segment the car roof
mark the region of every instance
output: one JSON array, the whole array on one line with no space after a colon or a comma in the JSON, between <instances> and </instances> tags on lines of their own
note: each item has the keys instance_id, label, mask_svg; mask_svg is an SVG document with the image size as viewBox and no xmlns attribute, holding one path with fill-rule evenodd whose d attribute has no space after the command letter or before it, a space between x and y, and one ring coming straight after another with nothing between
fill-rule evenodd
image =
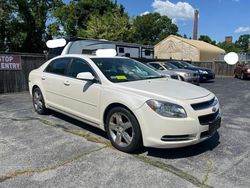
<instances>
[{"instance_id":1,"label":"car roof","mask_svg":"<svg viewBox=\"0 0 250 188\"><path fill-rule=\"evenodd\" d=\"M128 57L117 56L105 57L97 56L93 55L79 54L64 54L56 57L59 57L57 58L64 57L72 57L87 58L111 58L124 59L128 59Z\"/></svg>"}]
</instances>

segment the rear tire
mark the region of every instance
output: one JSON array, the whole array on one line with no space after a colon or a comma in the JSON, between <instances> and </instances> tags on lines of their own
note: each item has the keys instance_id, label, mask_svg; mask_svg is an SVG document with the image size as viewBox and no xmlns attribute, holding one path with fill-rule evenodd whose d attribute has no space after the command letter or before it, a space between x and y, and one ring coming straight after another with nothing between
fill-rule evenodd
<instances>
[{"instance_id":1,"label":"rear tire","mask_svg":"<svg viewBox=\"0 0 250 188\"><path fill-rule=\"evenodd\" d=\"M140 127L138 122L134 115L128 110L126 108L122 107L115 107L109 111L106 120L106 127L107 133L112 145L117 149L124 152L130 153L135 151L139 149L142 145L142 137Z\"/></svg>"},{"instance_id":2,"label":"rear tire","mask_svg":"<svg viewBox=\"0 0 250 188\"><path fill-rule=\"evenodd\" d=\"M46 114L48 110L45 105L44 99L41 91L39 88L35 88L33 92L33 104L34 108L37 113L43 115L41 114Z\"/></svg>"}]
</instances>

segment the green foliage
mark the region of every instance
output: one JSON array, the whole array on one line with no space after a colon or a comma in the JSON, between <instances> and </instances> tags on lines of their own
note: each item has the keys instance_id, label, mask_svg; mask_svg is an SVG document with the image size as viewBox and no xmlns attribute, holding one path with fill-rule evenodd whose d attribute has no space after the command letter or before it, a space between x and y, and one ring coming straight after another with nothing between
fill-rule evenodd
<instances>
[{"instance_id":1,"label":"green foliage","mask_svg":"<svg viewBox=\"0 0 250 188\"><path fill-rule=\"evenodd\" d=\"M250 52L249 46L250 40L250 34L244 34L246 35L241 35L237 41L236 40L235 44L240 47L242 53L243 52Z\"/></svg>"},{"instance_id":2,"label":"green foliage","mask_svg":"<svg viewBox=\"0 0 250 188\"><path fill-rule=\"evenodd\" d=\"M73 37L77 36L77 33L82 33L82 31L88 29L87 26L88 26L88 22L90 18L95 16L100 18L105 14L108 12L112 12L113 9L118 9L121 14L123 15L124 11L124 7L116 4L117 3L110 0L79 0L77 1L71 0L68 5L64 4L63 6L59 7L53 11L53 15L56 21L49 26L49 33L53 36L62 36Z\"/></svg>"},{"instance_id":3,"label":"green foliage","mask_svg":"<svg viewBox=\"0 0 250 188\"><path fill-rule=\"evenodd\" d=\"M223 43L219 42L217 45L219 47L225 50L227 52L225 53L233 52L237 52L235 53L241 52L241 50L237 44L233 43L221 42Z\"/></svg>"},{"instance_id":4,"label":"green foliage","mask_svg":"<svg viewBox=\"0 0 250 188\"><path fill-rule=\"evenodd\" d=\"M147 44L152 45L157 43L166 37L172 34L177 34L178 30L178 27L174 24L172 22L167 16L162 16L158 13L151 13L141 16L137 16L133 22L133 29L134 31L131 38L131 41L143 44Z\"/></svg>"},{"instance_id":5,"label":"green foliage","mask_svg":"<svg viewBox=\"0 0 250 188\"><path fill-rule=\"evenodd\" d=\"M117 8L114 8L114 9L106 13L104 13L101 17L99 14L95 14L91 15L89 20L87 23L87 29L79 29L77 36L81 37L99 39L103 39L119 41L120 40L126 41L131 30L129 22L129 18L126 14L122 14Z\"/></svg>"},{"instance_id":6,"label":"green foliage","mask_svg":"<svg viewBox=\"0 0 250 188\"><path fill-rule=\"evenodd\" d=\"M46 31L46 23L49 17L51 9L63 2L60 0L10 0L3 2L1 0L1 9L0 7L1 17L0 21L1 27L1 36L0 42L5 47L1 47L1 50L6 51L36 52L42 52L45 47L45 42L47 38Z\"/></svg>"},{"instance_id":7,"label":"green foliage","mask_svg":"<svg viewBox=\"0 0 250 188\"><path fill-rule=\"evenodd\" d=\"M205 35L200 35L199 39L197 39L208 43L214 45L216 45L216 41L212 40L209 36Z\"/></svg>"}]
</instances>

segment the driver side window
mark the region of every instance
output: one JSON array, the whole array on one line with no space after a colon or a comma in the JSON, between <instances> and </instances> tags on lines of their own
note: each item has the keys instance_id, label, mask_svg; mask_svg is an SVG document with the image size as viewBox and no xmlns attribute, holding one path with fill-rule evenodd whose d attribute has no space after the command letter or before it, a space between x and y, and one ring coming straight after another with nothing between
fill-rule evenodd
<instances>
[{"instance_id":1,"label":"driver side window","mask_svg":"<svg viewBox=\"0 0 250 188\"><path fill-rule=\"evenodd\" d=\"M74 58L76 59L73 59L70 65L70 67L68 72L68 76L76 78L77 74L83 72L89 72L93 74L94 75L95 75L93 71L89 65L89 64L84 61L85 60Z\"/></svg>"}]
</instances>

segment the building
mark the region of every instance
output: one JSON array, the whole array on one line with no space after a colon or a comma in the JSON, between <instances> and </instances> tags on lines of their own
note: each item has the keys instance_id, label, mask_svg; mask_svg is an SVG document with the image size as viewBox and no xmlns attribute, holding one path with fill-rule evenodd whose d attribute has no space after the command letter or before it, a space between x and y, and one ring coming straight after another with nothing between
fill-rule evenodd
<instances>
[{"instance_id":1,"label":"building","mask_svg":"<svg viewBox=\"0 0 250 188\"><path fill-rule=\"evenodd\" d=\"M219 60L220 55L222 54L226 54L224 50L218 47L203 41L187 39L173 35L171 35L161 41L157 44L154 47L155 58L162 59L176 59L180 60L199 61L210 61Z\"/></svg>"},{"instance_id":2,"label":"building","mask_svg":"<svg viewBox=\"0 0 250 188\"><path fill-rule=\"evenodd\" d=\"M233 37L231 36L227 36L225 37L225 41L227 44L231 44L233 40Z\"/></svg>"}]
</instances>

